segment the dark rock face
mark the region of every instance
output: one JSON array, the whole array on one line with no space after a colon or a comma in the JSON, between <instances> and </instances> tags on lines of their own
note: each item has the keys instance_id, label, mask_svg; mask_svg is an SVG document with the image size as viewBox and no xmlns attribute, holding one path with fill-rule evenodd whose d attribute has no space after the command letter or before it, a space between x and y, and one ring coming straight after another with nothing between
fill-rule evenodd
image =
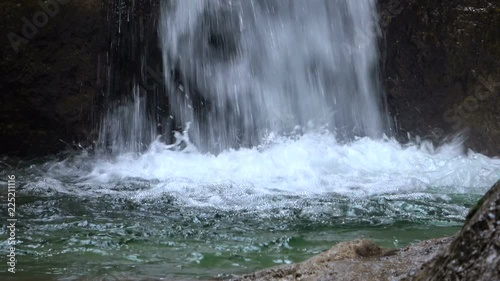
<instances>
[{"instance_id":1,"label":"dark rock face","mask_svg":"<svg viewBox=\"0 0 500 281\"><path fill-rule=\"evenodd\" d=\"M110 0L106 1L88 0L77 1L61 0L29 0L20 2L10 1L0 2L0 25L3 31L0 48L2 59L0 63L0 155L11 155L29 157L52 154L79 144L85 147L93 147L97 138L99 123L108 107L130 99L133 88L137 86L142 95L148 95L148 102L160 103L159 97L165 97L163 84L161 56L158 44L157 28L160 8L160 0Z\"/></svg>"},{"instance_id":2,"label":"dark rock face","mask_svg":"<svg viewBox=\"0 0 500 281\"><path fill-rule=\"evenodd\" d=\"M421 270L413 279L418 281L429 280L472 280L481 281L500 280L500 181L480 200L477 207L471 210L466 223L457 237L446 250L437 255L434 259L424 265Z\"/></svg>"},{"instance_id":3,"label":"dark rock face","mask_svg":"<svg viewBox=\"0 0 500 281\"><path fill-rule=\"evenodd\" d=\"M105 6L102 1L91 0L75 1L60 0L56 1L31 1L1 1L0 6L0 24L2 31L0 49L2 56L0 63L0 155L36 156L57 152L73 142L83 141L91 138L90 125L94 98L100 93L96 85L98 59L96 55L106 49L106 38L104 30Z\"/></svg>"},{"instance_id":4,"label":"dark rock face","mask_svg":"<svg viewBox=\"0 0 500 281\"><path fill-rule=\"evenodd\" d=\"M397 134L404 139L408 132L439 141L445 136L465 131L469 137L466 145L474 150L491 155L500 155L500 66L500 7L497 1L483 0L460 0L446 1L424 0L379 0L379 6L383 36L381 47L383 83L387 92L389 108L397 129Z\"/></svg>"}]
</instances>

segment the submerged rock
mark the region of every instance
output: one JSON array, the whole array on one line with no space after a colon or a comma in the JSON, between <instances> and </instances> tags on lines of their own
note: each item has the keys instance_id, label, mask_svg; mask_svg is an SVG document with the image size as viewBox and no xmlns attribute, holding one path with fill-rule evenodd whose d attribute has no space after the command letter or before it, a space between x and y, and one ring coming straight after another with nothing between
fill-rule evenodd
<instances>
[{"instance_id":1,"label":"submerged rock","mask_svg":"<svg viewBox=\"0 0 500 281\"><path fill-rule=\"evenodd\" d=\"M464 280L487 281L500 280L500 181L479 201L477 206L471 210L466 223L456 238L446 250L437 255L434 259L423 265L421 270L412 280L424 281L425 280Z\"/></svg>"}]
</instances>

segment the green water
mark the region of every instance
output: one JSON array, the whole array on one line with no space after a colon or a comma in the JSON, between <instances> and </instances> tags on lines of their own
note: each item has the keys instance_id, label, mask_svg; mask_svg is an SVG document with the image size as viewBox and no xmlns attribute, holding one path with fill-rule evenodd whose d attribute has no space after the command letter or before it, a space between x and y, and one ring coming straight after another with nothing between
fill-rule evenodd
<instances>
[{"instance_id":1,"label":"green water","mask_svg":"<svg viewBox=\"0 0 500 281\"><path fill-rule=\"evenodd\" d=\"M263 212L256 210L242 210L234 211L186 206L173 197L164 196L150 200L138 201L111 195L95 196L71 195L55 192L45 194L24 188L29 180L41 180L29 175L18 174L17 210L18 214L17 235L17 272L15 276L7 272L6 262L2 262L0 274L2 280L114 280L168 277L172 279L226 277L232 274L241 274L285 263L299 262L328 249L336 243L359 238L369 238L384 246L391 247L400 247L426 239L450 235L459 230L468 210L482 194L443 194L439 188L427 190L425 194L409 196L383 195L354 199L333 193L311 198L285 198L297 203L293 207L270 209ZM6 189L2 187L1 201L6 203ZM2 240L2 251L7 253L7 240ZM7 229L2 227L0 234L7 238ZM6 212L2 212L1 221L7 221ZM277 195L274 200L284 200ZM5 211L7 207L3 202L2 206ZM69 179L67 185L73 184Z\"/></svg>"}]
</instances>

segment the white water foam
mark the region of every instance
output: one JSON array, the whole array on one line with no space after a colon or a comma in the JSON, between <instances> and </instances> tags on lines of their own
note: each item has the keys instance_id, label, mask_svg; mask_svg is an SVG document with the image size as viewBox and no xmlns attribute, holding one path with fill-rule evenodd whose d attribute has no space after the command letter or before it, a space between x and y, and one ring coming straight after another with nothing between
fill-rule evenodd
<instances>
[{"instance_id":1,"label":"white water foam","mask_svg":"<svg viewBox=\"0 0 500 281\"><path fill-rule=\"evenodd\" d=\"M89 195L116 194L138 201L160 199L164 196L172 196L188 205L231 209L272 207L276 200L289 205L299 199L320 197L332 194L354 198L416 196L423 199L430 194L482 194L500 178L500 159L493 159L471 151L463 153L462 144L458 141L435 148L428 143L403 145L392 139L376 140L362 137L348 144L339 144L329 132L313 132L295 137L280 137L270 134L264 145L250 149L228 150L216 156L209 154L201 154L190 144L182 151L179 146L165 145L155 140L149 150L141 155L123 154L113 159L73 160L53 164L47 174L51 177L31 186L38 188L49 186L59 192ZM62 175L79 178L77 185L57 184L53 182ZM189 142L184 137L187 133L178 135L180 142Z\"/></svg>"}]
</instances>

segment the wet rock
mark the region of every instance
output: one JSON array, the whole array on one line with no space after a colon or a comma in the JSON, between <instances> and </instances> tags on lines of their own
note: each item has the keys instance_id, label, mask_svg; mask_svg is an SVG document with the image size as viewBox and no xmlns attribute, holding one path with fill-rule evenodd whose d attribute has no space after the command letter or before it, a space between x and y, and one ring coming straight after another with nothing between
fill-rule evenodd
<instances>
[{"instance_id":1,"label":"wet rock","mask_svg":"<svg viewBox=\"0 0 500 281\"><path fill-rule=\"evenodd\" d=\"M215 9L215 12L209 9L204 12L198 28L199 29L198 48L197 53L203 54L202 57L203 63L210 63L210 61L216 61L227 62L236 57L238 54L240 42L241 30L240 22L237 14L225 9Z\"/></svg>"},{"instance_id":2,"label":"wet rock","mask_svg":"<svg viewBox=\"0 0 500 281\"><path fill-rule=\"evenodd\" d=\"M70 148L93 147L97 139L99 124L104 112L113 105L130 99L133 87L138 85L142 94L152 97L146 102L166 104L160 97L164 96L162 67L157 35L157 26L159 18L159 0L140 0L136 1L116 0L103 1L93 0L72 1L64 0L27 0L23 1L4 1L0 3L0 25L4 33L1 37L0 52L2 56L0 63L0 155L33 157L52 154ZM163 107L160 115L165 116L168 110ZM155 104L148 107L160 108Z\"/></svg>"},{"instance_id":3,"label":"wet rock","mask_svg":"<svg viewBox=\"0 0 500 281\"><path fill-rule=\"evenodd\" d=\"M500 182L498 182L480 201L476 207L471 210L467 221L455 240L451 243L450 247L447 248L430 261L422 266L422 269L414 276L408 280L424 281L425 280L464 280L487 281L500 280Z\"/></svg>"},{"instance_id":4,"label":"wet rock","mask_svg":"<svg viewBox=\"0 0 500 281\"><path fill-rule=\"evenodd\" d=\"M407 273L416 271L422 263L430 259L438 252L449 245L451 238L443 238L426 241L416 245L407 247L400 249L386 249L382 248L370 241L366 240L357 240L349 242L345 242L337 244L328 251L301 263L276 267L240 277L231 280L308 280L312 281L325 280L355 280L364 281L397 280L403 278Z\"/></svg>"},{"instance_id":5,"label":"wet rock","mask_svg":"<svg viewBox=\"0 0 500 281\"><path fill-rule=\"evenodd\" d=\"M500 37L498 33L500 29L500 7L498 1L482 0L458 0L446 1L424 0L380 0L378 3L383 35L381 46L382 81L387 93L389 109L397 129L397 135L405 140L408 132L440 142L447 136L465 131L469 138L465 145L476 151L491 155L500 155L500 98L500 69L497 64L500 59Z\"/></svg>"}]
</instances>

